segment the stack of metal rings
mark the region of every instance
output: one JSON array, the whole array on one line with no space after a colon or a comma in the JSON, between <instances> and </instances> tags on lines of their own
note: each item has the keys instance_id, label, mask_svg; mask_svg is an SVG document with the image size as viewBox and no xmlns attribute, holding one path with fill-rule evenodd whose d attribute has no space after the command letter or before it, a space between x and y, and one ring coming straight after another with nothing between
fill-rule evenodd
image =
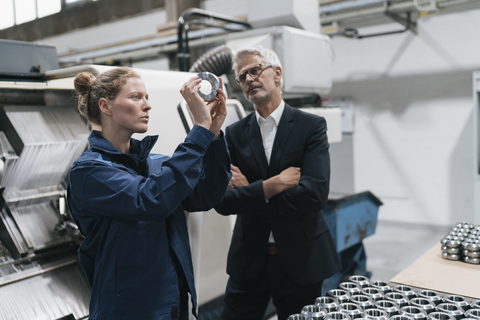
<instances>
[{"instance_id":1,"label":"stack of metal rings","mask_svg":"<svg viewBox=\"0 0 480 320\"><path fill-rule=\"evenodd\" d=\"M459 222L441 239L442 249L442 257L445 259L457 261L464 261L473 264L480 264L480 225L475 226L471 223L465 222Z\"/></svg>"},{"instance_id":2,"label":"stack of metal rings","mask_svg":"<svg viewBox=\"0 0 480 320\"><path fill-rule=\"evenodd\" d=\"M416 290L406 285L396 285L392 286L386 281L371 281L364 276L350 276L348 281L340 283L338 289L329 290L325 296L318 297L313 304L304 306L300 312L289 316L288 320L468 320L480 320L480 300L470 300L465 297L451 294L447 295L442 295L435 291L429 290Z\"/></svg>"}]
</instances>

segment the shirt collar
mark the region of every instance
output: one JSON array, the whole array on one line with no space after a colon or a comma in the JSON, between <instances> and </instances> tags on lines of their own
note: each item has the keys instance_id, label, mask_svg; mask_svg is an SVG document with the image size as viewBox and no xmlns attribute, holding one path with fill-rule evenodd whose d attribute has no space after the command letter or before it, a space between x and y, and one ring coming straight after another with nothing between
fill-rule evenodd
<instances>
[{"instance_id":1,"label":"shirt collar","mask_svg":"<svg viewBox=\"0 0 480 320\"><path fill-rule=\"evenodd\" d=\"M267 118L267 119L271 117L274 121L276 126L278 126L279 123L283 113L285 107L285 103L283 99L282 99L280 104ZM257 122L260 126L261 121L262 121L266 120L255 110L255 114Z\"/></svg>"}]
</instances>

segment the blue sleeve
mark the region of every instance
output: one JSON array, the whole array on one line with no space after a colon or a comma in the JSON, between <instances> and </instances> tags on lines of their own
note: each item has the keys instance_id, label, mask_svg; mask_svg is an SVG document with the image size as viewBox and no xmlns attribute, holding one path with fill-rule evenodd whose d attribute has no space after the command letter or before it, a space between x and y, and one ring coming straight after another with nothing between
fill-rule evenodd
<instances>
[{"instance_id":1,"label":"blue sleeve","mask_svg":"<svg viewBox=\"0 0 480 320\"><path fill-rule=\"evenodd\" d=\"M191 212L198 211L204 211L209 210L218 204L222 201L229 182L232 176L230 165L230 158L225 138L222 132L222 138L212 142L210 146L205 153L203 173L196 187L184 203L184 209Z\"/></svg>"},{"instance_id":2,"label":"blue sleeve","mask_svg":"<svg viewBox=\"0 0 480 320\"><path fill-rule=\"evenodd\" d=\"M140 220L163 220L178 208L186 197L192 192L203 175L204 159L205 153L213 139L214 134L208 130L195 126L187 136L184 142L179 145L170 159L164 162L158 171L152 172L146 177L132 174L126 170L97 161L90 161L80 162L74 165L70 173L70 192L69 196L72 200L75 207L83 212L125 219Z\"/></svg>"}]
</instances>

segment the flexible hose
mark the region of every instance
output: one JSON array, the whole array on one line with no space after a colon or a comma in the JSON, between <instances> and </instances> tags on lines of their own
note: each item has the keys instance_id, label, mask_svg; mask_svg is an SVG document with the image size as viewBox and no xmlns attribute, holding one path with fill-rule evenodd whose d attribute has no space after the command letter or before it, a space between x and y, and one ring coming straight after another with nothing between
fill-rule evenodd
<instances>
[{"instance_id":1,"label":"flexible hose","mask_svg":"<svg viewBox=\"0 0 480 320\"><path fill-rule=\"evenodd\" d=\"M216 75L216 76L220 76L226 73L229 73L232 67L232 52L226 45L222 45L217 47L210 50L197 59L188 72L210 72Z\"/></svg>"}]
</instances>

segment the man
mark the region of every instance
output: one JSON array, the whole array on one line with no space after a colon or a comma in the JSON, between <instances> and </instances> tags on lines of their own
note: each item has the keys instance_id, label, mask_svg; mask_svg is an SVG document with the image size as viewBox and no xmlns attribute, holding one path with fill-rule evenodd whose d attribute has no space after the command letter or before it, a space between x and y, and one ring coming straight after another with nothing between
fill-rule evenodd
<instances>
[{"instance_id":1,"label":"man","mask_svg":"<svg viewBox=\"0 0 480 320\"><path fill-rule=\"evenodd\" d=\"M227 263L228 283L226 289L222 319L240 319L249 320L262 319L271 297L276 308L279 320L285 320L289 315L300 312L303 306L313 303L320 295L323 280L339 271L339 263L334 243L321 210L326 203L329 190L330 167L325 118L302 112L285 104L281 96L282 66L275 52L259 47L239 51L234 60L235 79L241 86L245 97L253 104L255 112L226 128L226 137L232 161L232 178L223 201L215 210L224 215L237 214Z\"/></svg>"}]
</instances>

